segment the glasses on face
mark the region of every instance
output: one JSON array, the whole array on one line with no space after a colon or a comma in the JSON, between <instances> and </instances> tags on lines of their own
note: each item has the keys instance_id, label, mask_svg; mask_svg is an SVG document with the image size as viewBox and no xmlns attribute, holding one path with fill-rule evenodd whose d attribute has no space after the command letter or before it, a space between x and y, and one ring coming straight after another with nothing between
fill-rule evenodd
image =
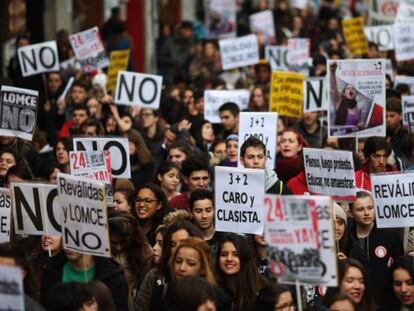
<instances>
[{"instance_id":1,"label":"glasses on face","mask_svg":"<svg viewBox=\"0 0 414 311\"><path fill-rule=\"evenodd\" d=\"M149 206L152 202L156 202L158 201L157 199L145 198L135 198L135 203L136 205L140 205L142 202L145 206Z\"/></svg>"},{"instance_id":2,"label":"glasses on face","mask_svg":"<svg viewBox=\"0 0 414 311\"><path fill-rule=\"evenodd\" d=\"M274 310L277 311L289 311L296 310L296 307L293 302L289 302L291 303L287 303L275 308Z\"/></svg>"},{"instance_id":3,"label":"glasses on face","mask_svg":"<svg viewBox=\"0 0 414 311\"><path fill-rule=\"evenodd\" d=\"M141 117L150 117L154 115L151 113L143 113L142 112Z\"/></svg>"}]
</instances>

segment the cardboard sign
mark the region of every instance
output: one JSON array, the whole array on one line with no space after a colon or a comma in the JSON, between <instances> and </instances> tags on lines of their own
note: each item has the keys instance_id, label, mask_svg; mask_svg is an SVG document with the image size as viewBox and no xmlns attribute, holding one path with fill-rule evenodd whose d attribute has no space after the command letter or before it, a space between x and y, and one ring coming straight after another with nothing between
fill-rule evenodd
<instances>
[{"instance_id":1,"label":"cardboard sign","mask_svg":"<svg viewBox=\"0 0 414 311\"><path fill-rule=\"evenodd\" d=\"M414 173L402 173L398 174L371 174L372 191L375 208L376 224L378 228L389 228L412 227L414 224L414 190L413 183Z\"/></svg>"},{"instance_id":2,"label":"cardboard sign","mask_svg":"<svg viewBox=\"0 0 414 311\"><path fill-rule=\"evenodd\" d=\"M116 87L115 99L115 103L130 106L139 106L144 108L159 109L162 87L162 76L139 73L136 73L124 71L119 71Z\"/></svg>"},{"instance_id":3,"label":"cardboard sign","mask_svg":"<svg viewBox=\"0 0 414 311\"><path fill-rule=\"evenodd\" d=\"M404 61L414 59L414 25L411 23L406 23L402 24L394 24L394 33L395 47L395 56L397 61Z\"/></svg>"},{"instance_id":4,"label":"cardboard sign","mask_svg":"<svg viewBox=\"0 0 414 311\"><path fill-rule=\"evenodd\" d=\"M384 51L393 50L394 48L393 27L390 25L380 25L382 26L378 26L366 27L364 28L364 32L369 42L373 42L378 45L378 47L380 51Z\"/></svg>"},{"instance_id":5,"label":"cardboard sign","mask_svg":"<svg viewBox=\"0 0 414 311\"><path fill-rule=\"evenodd\" d=\"M304 96L303 109L304 113L309 112L323 111L327 110L327 90L326 79L322 77L318 77L314 78L307 78L304 82Z\"/></svg>"},{"instance_id":6,"label":"cardboard sign","mask_svg":"<svg viewBox=\"0 0 414 311\"><path fill-rule=\"evenodd\" d=\"M410 96L402 96L401 100L402 102L403 122L403 127L409 130L410 133L414 133L414 96L412 95Z\"/></svg>"},{"instance_id":7,"label":"cardboard sign","mask_svg":"<svg viewBox=\"0 0 414 311\"><path fill-rule=\"evenodd\" d=\"M303 74L288 72L279 72L277 71L272 73L270 101L270 111L274 112L278 112L279 116L286 116L295 118L299 118L302 116L303 106L303 82L305 77Z\"/></svg>"},{"instance_id":8,"label":"cardboard sign","mask_svg":"<svg viewBox=\"0 0 414 311\"><path fill-rule=\"evenodd\" d=\"M335 200L346 200L350 201L354 200L356 195L355 182L355 174L352 153L348 151L328 150L324 150L322 154L320 149L308 148L303 148L303 160L309 192L317 194L328 195L332 196Z\"/></svg>"},{"instance_id":9,"label":"cardboard sign","mask_svg":"<svg viewBox=\"0 0 414 311\"><path fill-rule=\"evenodd\" d=\"M11 182L12 211L15 233L23 235L61 235L60 216L60 210L58 205L56 185L20 182Z\"/></svg>"},{"instance_id":10,"label":"cardboard sign","mask_svg":"<svg viewBox=\"0 0 414 311\"><path fill-rule=\"evenodd\" d=\"M112 183L111 162L110 155L109 151L77 151L75 152L70 152L70 169L71 175L84 177L93 179L104 183L106 188L107 200L108 206L112 206L113 201L112 188Z\"/></svg>"},{"instance_id":11,"label":"cardboard sign","mask_svg":"<svg viewBox=\"0 0 414 311\"><path fill-rule=\"evenodd\" d=\"M232 102L236 103L239 107L241 111L247 108L249 103L250 97L250 90L205 90L204 93L204 118L210 122L214 124L221 123L218 110L221 105L228 102Z\"/></svg>"},{"instance_id":12,"label":"cardboard sign","mask_svg":"<svg viewBox=\"0 0 414 311\"><path fill-rule=\"evenodd\" d=\"M276 150L277 124L277 120L278 116L277 113L265 112L241 112L239 118L239 133L238 152L239 156L241 147L246 140L252 136L256 137L262 141L266 147L266 155L267 159L266 164L266 168L273 169L275 164ZM240 158L238 158L238 166L241 167Z\"/></svg>"},{"instance_id":13,"label":"cardboard sign","mask_svg":"<svg viewBox=\"0 0 414 311\"><path fill-rule=\"evenodd\" d=\"M22 74L24 78L25 77L41 73L55 71L59 71L59 61L57 48L56 41L49 41L41 43L22 47L18 49L18 56Z\"/></svg>"},{"instance_id":14,"label":"cardboard sign","mask_svg":"<svg viewBox=\"0 0 414 311\"><path fill-rule=\"evenodd\" d=\"M289 283L297 280L313 284L319 284L322 277L323 267L320 258L320 246L318 222L318 213L316 209L316 201L319 197L289 196L284 196L266 195L264 201L266 208L265 238L268 243L268 258L270 266L270 271L278 277L278 281L284 283Z\"/></svg>"},{"instance_id":15,"label":"cardboard sign","mask_svg":"<svg viewBox=\"0 0 414 311\"><path fill-rule=\"evenodd\" d=\"M295 38L291 38L293 39L288 39L287 46L288 50L287 55L287 62L289 65L290 71L298 72L302 73L306 75L308 74L308 62L310 58L310 39Z\"/></svg>"},{"instance_id":16,"label":"cardboard sign","mask_svg":"<svg viewBox=\"0 0 414 311\"><path fill-rule=\"evenodd\" d=\"M110 54L110 62L107 75L107 90L113 94L115 91L118 73L120 71L126 71L128 66L130 51L131 50L115 50L117 51L112 51Z\"/></svg>"},{"instance_id":17,"label":"cardboard sign","mask_svg":"<svg viewBox=\"0 0 414 311\"><path fill-rule=\"evenodd\" d=\"M31 90L7 86L1 86L1 118L0 135L7 136L16 136L31 141L36 124L36 113L38 102L38 91Z\"/></svg>"},{"instance_id":18,"label":"cardboard sign","mask_svg":"<svg viewBox=\"0 0 414 311\"><path fill-rule=\"evenodd\" d=\"M265 195L264 204L266 208L265 239L269 242L269 246L272 254L270 266L270 271L276 274L283 276L284 281L290 282L295 279L306 279L306 269L312 271L310 281L323 285L333 287L337 286L337 260L333 230L332 203L329 197L319 196L284 196L280 197L273 195ZM305 247L310 244L311 249L307 248L304 252L300 252L301 247ZM303 206L308 206L308 211L303 210ZM301 219L305 215L310 217L307 219ZM314 261L309 260L312 257ZM289 258L289 255L294 256Z\"/></svg>"},{"instance_id":19,"label":"cardboard sign","mask_svg":"<svg viewBox=\"0 0 414 311\"><path fill-rule=\"evenodd\" d=\"M258 43L256 35L253 34L233 39L227 39L219 41L221 60L223 70L248 66L257 64L259 61L259 54Z\"/></svg>"},{"instance_id":20,"label":"cardboard sign","mask_svg":"<svg viewBox=\"0 0 414 311\"><path fill-rule=\"evenodd\" d=\"M11 212L11 201L10 190L6 188L0 188L0 243L9 242L10 240L10 232Z\"/></svg>"},{"instance_id":21,"label":"cardboard sign","mask_svg":"<svg viewBox=\"0 0 414 311\"><path fill-rule=\"evenodd\" d=\"M215 225L217 231L240 233L263 234L264 218L263 199L264 193L265 181L264 170L254 169L245 169L216 166L215 171L216 180L215 187L215 202L216 206Z\"/></svg>"},{"instance_id":22,"label":"cardboard sign","mask_svg":"<svg viewBox=\"0 0 414 311\"><path fill-rule=\"evenodd\" d=\"M275 28L274 24L273 15L272 11L268 10L264 10L249 16L250 30L251 32L256 34L258 37L263 39L263 43L268 44L275 44L276 42Z\"/></svg>"},{"instance_id":23,"label":"cardboard sign","mask_svg":"<svg viewBox=\"0 0 414 311\"><path fill-rule=\"evenodd\" d=\"M24 298L23 277L22 271L20 268L11 266L6 266L0 265L0 278L1 282L0 291L0 300L2 304L2 310L16 310L23 311L31 308L25 308Z\"/></svg>"},{"instance_id":24,"label":"cardboard sign","mask_svg":"<svg viewBox=\"0 0 414 311\"><path fill-rule=\"evenodd\" d=\"M329 88L328 97L328 120L329 136L348 137L354 137L385 136L385 74L386 68L384 59L357 59L353 60L328 60L328 72L327 76Z\"/></svg>"},{"instance_id":25,"label":"cardboard sign","mask_svg":"<svg viewBox=\"0 0 414 311\"><path fill-rule=\"evenodd\" d=\"M66 174L59 173L57 178L58 198L61 211L63 248L85 254L97 256L110 257L110 249L105 188L104 184L93 180L81 177L77 177Z\"/></svg>"},{"instance_id":26,"label":"cardboard sign","mask_svg":"<svg viewBox=\"0 0 414 311\"><path fill-rule=\"evenodd\" d=\"M397 12L399 5L399 0L373 0L369 2L369 14L368 25L377 25L390 24L394 23Z\"/></svg>"},{"instance_id":27,"label":"cardboard sign","mask_svg":"<svg viewBox=\"0 0 414 311\"><path fill-rule=\"evenodd\" d=\"M112 137L77 137L73 139L74 151L97 151L108 150L110 154L111 164L112 176L116 178L131 178L128 138Z\"/></svg>"},{"instance_id":28,"label":"cardboard sign","mask_svg":"<svg viewBox=\"0 0 414 311\"><path fill-rule=\"evenodd\" d=\"M89 72L96 69L108 67L109 61L106 55L103 44L100 37L98 27L94 27L87 30L70 35L69 38L72 47L83 71Z\"/></svg>"},{"instance_id":29,"label":"cardboard sign","mask_svg":"<svg viewBox=\"0 0 414 311\"><path fill-rule=\"evenodd\" d=\"M236 0L208 0L207 3L205 19L205 26L207 33L207 37L213 39L217 39L232 38L236 37Z\"/></svg>"},{"instance_id":30,"label":"cardboard sign","mask_svg":"<svg viewBox=\"0 0 414 311\"><path fill-rule=\"evenodd\" d=\"M287 46L272 46L266 45L265 48L265 58L269 63L271 67L272 71L287 71L289 70L289 66L287 60L287 53L288 51Z\"/></svg>"},{"instance_id":31,"label":"cardboard sign","mask_svg":"<svg viewBox=\"0 0 414 311\"><path fill-rule=\"evenodd\" d=\"M342 21L343 31L344 37L348 47L353 55L358 55L360 56L368 53L368 43L365 37L364 30L364 23L362 17L356 17L354 18L345 19Z\"/></svg>"}]
</instances>

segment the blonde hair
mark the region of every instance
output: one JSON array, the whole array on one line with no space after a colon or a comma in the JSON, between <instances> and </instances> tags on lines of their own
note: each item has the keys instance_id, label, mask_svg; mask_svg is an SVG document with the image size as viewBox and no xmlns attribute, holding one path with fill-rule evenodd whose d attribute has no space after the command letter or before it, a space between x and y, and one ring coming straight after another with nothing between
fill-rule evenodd
<instances>
[{"instance_id":1,"label":"blonde hair","mask_svg":"<svg viewBox=\"0 0 414 311\"><path fill-rule=\"evenodd\" d=\"M169 265L172 276L175 278L174 273L173 275L175 261L178 253L181 248L191 248L197 251L200 257L201 271L200 277L201 275L211 286L216 286L216 282L214 272L214 263L208 243L202 239L197 237L189 237L188 239L181 241L172 255L169 261Z\"/></svg>"}]
</instances>

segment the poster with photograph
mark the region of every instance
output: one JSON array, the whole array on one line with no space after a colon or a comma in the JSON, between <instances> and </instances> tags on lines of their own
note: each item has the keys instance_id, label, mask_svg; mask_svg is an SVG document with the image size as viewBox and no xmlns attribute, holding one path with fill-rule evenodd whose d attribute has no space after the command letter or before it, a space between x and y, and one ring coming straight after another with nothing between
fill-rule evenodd
<instances>
[{"instance_id":1,"label":"poster with photograph","mask_svg":"<svg viewBox=\"0 0 414 311\"><path fill-rule=\"evenodd\" d=\"M386 67L384 59L355 59L353 60L329 60L328 63L328 118L329 136L346 137L354 137L385 136L385 77Z\"/></svg>"},{"instance_id":2,"label":"poster with photograph","mask_svg":"<svg viewBox=\"0 0 414 311\"><path fill-rule=\"evenodd\" d=\"M205 26L208 38L214 39L235 38L236 36L236 0L208 0L206 5Z\"/></svg>"}]
</instances>

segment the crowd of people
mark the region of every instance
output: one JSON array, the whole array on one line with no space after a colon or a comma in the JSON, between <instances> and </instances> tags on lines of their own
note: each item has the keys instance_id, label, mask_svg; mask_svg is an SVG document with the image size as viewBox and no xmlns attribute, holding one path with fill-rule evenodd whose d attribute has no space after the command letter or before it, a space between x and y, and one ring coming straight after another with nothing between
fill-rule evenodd
<instances>
[{"instance_id":1,"label":"crowd of people","mask_svg":"<svg viewBox=\"0 0 414 311\"><path fill-rule=\"evenodd\" d=\"M240 107L234 102L226 102L219 108L220 124L213 124L204 118L204 90L249 89L251 93L248 111L267 112L269 108L271 67L263 58L257 65L222 71L217 40L204 39L199 22L184 21L175 26L163 25L157 47L158 73L165 78L160 107L156 110L140 107L118 106L100 81L104 73L86 73L70 67L41 76L22 77L17 55L10 60L9 77L2 80L2 84L38 90L40 94L36 129L32 142L9 136L0 136L0 174L2 187L9 187L11 182L27 181L56 183L58 172L70 174L69 152L73 150L73 137L111 136L128 138L131 179L113 179L113 204L108 209L108 224L112 258L97 257L63 249L61 236L20 236L11 232L11 242L0 244L0 264L21 267L23 274L26 310L279 310L294 310L299 303L304 310L361 311L386 310L414 310L414 237L411 233L406 240L400 229L377 229L370 179L371 173L412 171L414 166L414 135L402 127L401 95L409 95L411 90L407 84L394 85L391 76L386 77L386 137L370 137L362 139L328 137L324 112L306 112L300 120L281 116L274 126L277 137L275 170L266 169L267 149L262 140L252 137L243 143L238 154ZM355 201L334 203L334 237L337 242L338 272L338 287L302 286L299 294L293 286L280 284L268 267L268 245L263 235L245 235L215 231L214 166L236 167L239 159L244 168L265 170L265 192L279 195L300 195L308 193L303 158L303 147L352 151L354 155L355 178L358 191ZM352 59L341 30L341 19L346 15L367 15L360 1L350 1L350 7L337 6L337 1L320 0L319 8L291 9L288 1L280 0L273 9L277 42L283 46L290 37L310 38L313 63L309 76L326 76L326 59ZM132 48L122 23L115 15L102 31L107 52L122 48ZM268 1L257 1L257 7L246 1L239 3L237 14L237 36L249 33L248 15L268 8ZM369 53L362 58L391 58L396 74L410 74L412 62L396 62L391 52L381 52L374 43L369 43ZM60 31L56 37L61 62L74 56L66 31ZM16 48L31 44L29 36L23 35L16 39ZM76 79L65 99L61 95L70 76ZM264 45L259 34L260 54L264 58Z\"/></svg>"}]
</instances>

